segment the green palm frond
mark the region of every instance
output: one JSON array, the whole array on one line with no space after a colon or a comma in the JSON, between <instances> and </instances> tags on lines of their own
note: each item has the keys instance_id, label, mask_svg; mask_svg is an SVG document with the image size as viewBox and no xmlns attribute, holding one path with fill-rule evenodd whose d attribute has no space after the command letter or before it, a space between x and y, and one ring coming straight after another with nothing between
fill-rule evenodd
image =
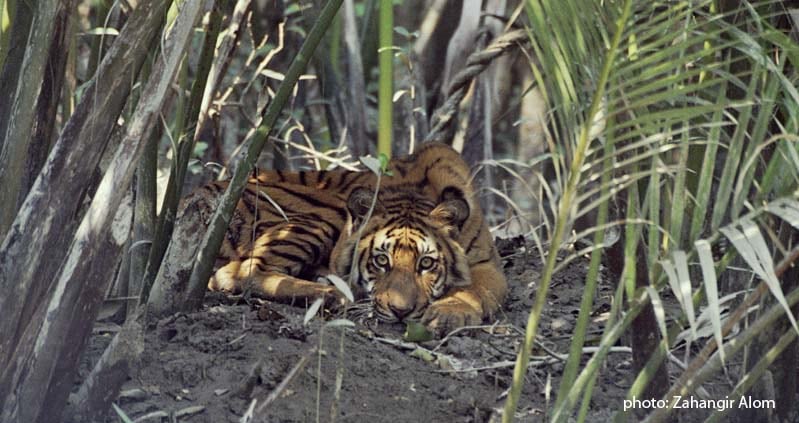
<instances>
[{"instance_id":1,"label":"green palm frond","mask_svg":"<svg viewBox=\"0 0 799 423\"><path fill-rule=\"evenodd\" d=\"M610 198L626 189L626 255L634 259L637 242L644 242L653 290L661 290L672 280L690 328L695 331L694 311L700 298L719 295L715 279L725 266L714 265L709 247L745 217L755 219L762 215L764 202L787 196L796 198L799 174L796 131L799 100L794 70L799 61L799 46L772 25L770 20L783 12L779 1L743 2L734 10L719 11L715 1L631 1L527 0L529 32L536 61L530 65L550 110L549 129L557 141L552 162L565 177L555 192L560 192L552 241L537 295L544 298L554 269L554 259L573 220L607 204ZM582 389L589 385L602 359L601 350L577 378L578 355L570 355L552 421L564 421L571 413ZM761 237L755 250L738 252L756 259L746 261L757 274L767 278L772 293L785 308L784 294L764 267L772 266L774 252ZM603 343L614 342L648 298L647 292L635 293L628 273L628 314L608 331ZM523 369L531 335L535 335L544 299L532 311L516 370ZM512 421L520 372L515 373L503 421ZM594 291L586 289L581 313L590 312ZM697 286L696 279L702 274L712 286ZM720 341L720 325L714 321L714 336ZM578 330L573 339L581 347L583 336ZM717 311L718 297L707 301ZM604 228L607 216L594 223ZM733 247L744 248L744 243L733 240ZM765 219L750 223L766 225Z\"/></svg>"}]
</instances>

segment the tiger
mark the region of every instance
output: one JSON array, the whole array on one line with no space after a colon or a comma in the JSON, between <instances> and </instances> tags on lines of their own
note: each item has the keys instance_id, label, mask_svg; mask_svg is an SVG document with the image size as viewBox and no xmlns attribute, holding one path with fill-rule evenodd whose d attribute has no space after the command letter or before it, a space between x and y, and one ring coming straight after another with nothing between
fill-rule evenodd
<instances>
[{"instance_id":1,"label":"tiger","mask_svg":"<svg viewBox=\"0 0 799 423\"><path fill-rule=\"evenodd\" d=\"M245 292L264 299L285 302L308 301L317 298L341 298L335 286L318 282L321 277L333 273L350 282L352 291L357 298L366 299L376 317L383 322L418 321L438 336L460 327L478 324L496 315L507 294L507 282L500 268L500 258L470 182L470 169L457 151L445 144L429 143L422 146L412 155L390 159L382 175L367 171L332 170L288 172L282 171L262 171L250 177L235 210L218 255L218 268L207 284L210 290L237 293ZM212 182L193 194L209 204L227 188L228 182Z\"/></svg>"}]
</instances>

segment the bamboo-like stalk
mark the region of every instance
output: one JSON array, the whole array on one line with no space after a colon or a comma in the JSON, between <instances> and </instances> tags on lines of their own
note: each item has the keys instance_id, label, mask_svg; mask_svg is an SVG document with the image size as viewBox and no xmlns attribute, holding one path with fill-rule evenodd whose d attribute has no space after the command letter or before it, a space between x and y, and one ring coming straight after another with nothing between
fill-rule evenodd
<instances>
[{"instance_id":1,"label":"bamboo-like stalk","mask_svg":"<svg viewBox=\"0 0 799 423\"><path fill-rule=\"evenodd\" d=\"M724 336L728 335L735 326L747 315L746 310L753 306L768 289L764 281L757 288L749 294L725 322L722 332ZM672 392L679 386L686 384L711 357L717 346L716 341L711 339L688 366L674 386ZM799 246L788 254L776 267L774 271L778 278L787 271L799 258ZM666 356L664 350L657 349L646 366L646 368L659 365ZM582 386L578 380L570 390L569 395L573 397L577 395ZM635 303L627 312L638 313L644 303ZM582 374L587 372L596 374L596 369L587 365ZM634 394L633 389L641 389L640 385L631 388L630 397ZM614 327L609 332L616 332L616 325L607 324ZM620 417L616 417L615 421L622 421ZM603 338L601 345L605 343L607 339ZM613 303L614 308L619 301ZM611 309L611 318L614 314ZM749 218L754 218L750 213ZM724 267L723 263L718 266ZM666 398L670 398L667 393Z\"/></svg>"},{"instance_id":2,"label":"bamboo-like stalk","mask_svg":"<svg viewBox=\"0 0 799 423\"><path fill-rule=\"evenodd\" d=\"M346 123L353 157L359 157L367 155L369 151L375 149L366 135L366 92L363 67L361 44L358 37L354 0L345 0L343 4L342 13L343 40L345 48L346 61L345 72L342 76L346 83L348 93L345 97L347 104Z\"/></svg>"},{"instance_id":3,"label":"bamboo-like stalk","mask_svg":"<svg viewBox=\"0 0 799 423\"><path fill-rule=\"evenodd\" d=\"M37 125L47 125L47 122L37 122L37 113L42 102L52 101L50 94L44 91L44 81L51 55L51 46L60 46L61 42L55 38L58 16L64 6L58 1L51 0L39 2L33 7L33 16L30 26L34 28L26 42L15 47L25 52L16 75L11 75L15 80L4 94L9 107L1 112L7 113L6 120L7 126L0 127L2 143L0 154L0 195L4 200L0 206L0 236L4 235L12 223L21 203L18 199L26 194L23 184L30 150L34 141L34 132ZM24 74L26 78L17 78Z\"/></svg>"},{"instance_id":4,"label":"bamboo-like stalk","mask_svg":"<svg viewBox=\"0 0 799 423\"><path fill-rule=\"evenodd\" d=\"M656 374L658 370L661 366L668 353L668 347L667 340L662 339L657 348L653 352L650 358L638 374L632 384L625 398L629 400L636 398L641 398L644 393L646 388ZM624 411L619 409L614 417L614 423L623 423L628 421L630 410Z\"/></svg>"},{"instance_id":5,"label":"bamboo-like stalk","mask_svg":"<svg viewBox=\"0 0 799 423\"><path fill-rule=\"evenodd\" d=\"M163 21L161 17L168 4L159 2L140 2L138 7L130 16L126 25L109 52L109 57L101 64L101 70L86 87L81 101L67 122L44 167L16 218L0 248L0 286L9 294L0 296L0 307L7 317L0 320L0 363L7 363L10 346L18 342L21 332L46 293L51 292L51 280L63 263L65 255L77 228L76 213L83 201L86 186L90 180L108 140L108 136L128 96L132 80L138 71L152 39ZM40 254L49 249L50 254ZM48 207L57 203L60 207Z\"/></svg>"},{"instance_id":6,"label":"bamboo-like stalk","mask_svg":"<svg viewBox=\"0 0 799 423\"><path fill-rule=\"evenodd\" d=\"M2 67L8 47L9 29L11 22L10 15L7 10L7 0L0 0L0 70Z\"/></svg>"},{"instance_id":7,"label":"bamboo-like stalk","mask_svg":"<svg viewBox=\"0 0 799 423\"><path fill-rule=\"evenodd\" d=\"M315 50L336 14L343 0L328 0L298 53L292 62L274 98L267 108L262 122L245 141L248 147L226 190L220 199L220 204L213 216L207 232L204 237L187 286L185 307L196 307L201 304L214 262L235 207L263 147L291 93L300 76L304 71Z\"/></svg>"},{"instance_id":8,"label":"bamboo-like stalk","mask_svg":"<svg viewBox=\"0 0 799 423\"><path fill-rule=\"evenodd\" d=\"M59 273L53 277L53 288L25 329L22 343L16 349L0 383L1 421L46 422L61 414L74 379L79 359L102 301L113 270L113 263L127 240L130 228L123 216L130 217L129 204L122 204L126 191L117 187L129 185L138 158L144 150L143 146L150 130L154 126L179 62L188 44L194 23L202 8L203 0L186 0L179 16L164 44L164 59L157 62L122 141L68 249ZM111 228L116 217L119 222L117 227ZM154 23L159 26L162 20L158 19ZM147 14L153 19L160 16ZM149 6L144 2L139 8ZM155 11L164 10L154 6Z\"/></svg>"},{"instance_id":9,"label":"bamboo-like stalk","mask_svg":"<svg viewBox=\"0 0 799 423\"><path fill-rule=\"evenodd\" d=\"M625 333L635 319L649 302L649 297L645 290L639 290L639 293L630 301L630 305L627 311L621 320L608 329L607 328L597 351L589 360L570 388L567 394L559 405L553 410L551 421L556 422L567 421L572 409L576 403L581 392L594 380L600 369L603 365L612 345Z\"/></svg>"},{"instance_id":10,"label":"bamboo-like stalk","mask_svg":"<svg viewBox=\"0 0 799 423\"><path fill-rule=\"evenodd\" d=\"M767 132L774 121L772 114L779 101L780 91L780 81L769 72L765 81L760 81L764 86L759 93L757 114L753 117L754 122L750 125L753 129L747 135L750 140L763 140L767 138ZM757 156L756 152L759 147L759 143L750 141L742 157L743 161L734 188L730 211L730 217L735 220L743 209L745 202L749 200L748 193L752 187L756 171L756 166L745 167L750 158ZM780 68L784 65L785 60L778 60Z\"/></svg>"},{"instance_id":11,"label":"bamboo-like stalk","mask_svg":"<svg viewBox=\"0 0 799 423\"><path fill-rule=\"evenodd\" d=\"M378 153L390 158L393 128L393 23L393 0L380 0L379 13L379 82L378 115Z\"/></svg>"},{"instance_id":12,"label":"bamboo-like stalk","mask_svg":"<svg viewBox=\"0 0 799 423\"><path fill-rule=\"evenodd\" d=\"M575 147L568 180L558 208L558 215L554 232L534 305L529 317L525 332L524 342L521 346L514 370L513 382L504 409L502 419L503 423L508 423L514 420L516 408L521 392L531 351L547 296L547 291L552 278L558 251L563 240L566 226L580 179L580 172L584 162L589 140L589 134L600 109L606 86L621 40L623 31L631 14L632 0L626 0L623 7L623 12L616 25L616 29L611 43L606 53L602 70L592 102L583 124L578 142Z\"/></svg>"},{"instance_id":13,"label":"bamboo-like stalk","mask_svg":"<svg viewBox=\"0 0 799 423\"><path fill-rule=\"evenodd\" d=\"M227 48L220 47L219 56L215 57L217 42L221 28L222 16L225 11L230 10L231 0L224 0L212 10L206 31L198 66L188 102L186 116L190 120L181 127L177 137L180 141L175 159L167 184L154 238L147 260L147 264L142 279L141 302L147 302L149 292L168 246L174 227L174 222L190 157L205 123L211 97L215 95L218 84L218 70L211 76L212 64L217 60L216 68L225 67L232 49L233 42L226 43ZM228 37L236 37L239 19L249 5L249 1L239 1L232 15ZM186 139L186 128L195 127L194 137Z\"/></svg>"},{"instance_id":14,"label":"bamboo-like stalk","mask_svg":"<svg viewBox=\"0 0 799 423\"><path fill-rule=\"evenodd\" d=\"M731 393L725 397L736 402L747 392L751 389L754 384L759 380L772 364L797 337L797 333L791 326L784 333L773 347L765 353L750 371L743 375ZM716 423L721 421L730 411L732 407L721 410L715 409L713 414L705 420L705 423Z\"/></svg>"},{"instance_id":15,"label":"bamboo-like stalk","mask_svg":"<svg viewBox=\"0 0 799 423\"><path fill-rule=\"evenodd\" d=\"M643 422L648 423L664 422L673 411L673 405L675 401L690 394L699 386L720 371L722 367L721 354L715 354L701 366L688 373L693 368L691 364L683 376L663 398L670 406L655 409ZM745 330L732 340L724 344L725 356L729 359L762 333L779 318L785 314L785 308L780 304L775 304L764 313ZM788 306L792 306L799 301L799 289L795 289L785 297Z\"/></svg>"},{"instance_id":16,"label":"bamboo-like stalk","mask_svg":"<svg viewBox=\"0 0 799 423\"><path fill-rule=\"evenodd\" d=\"M740 109L737 122L733 136L730 142L721 176L719 180L719 186L715 194L715 200L711 220L711 225L710 229L715 232L722 224L724 219L729 213L729 205L733 188L734 179L739 167L745 142L746 135L752 114L752 109L751 102ZM757 85L762 68L758 65L747 89L748 94L747 98L751 100L752 97L757 90Z\"/></svg>"},{"instance_id":17,"label":"bamboo-like stalk","mask_svg":"<svg viewBox=\"0 0 799 423\"><path fill-rule=\"evenodd\" d=\"M104 48L107 42L106 34L102 33L94 36L90 40L90 50L88 68L88 74L93 75L96 71L106 52ZM92 4L94 22L89 23L96 28L101 29L107 26L110 16L111 8L108 2L104 1L97 1Z\"/></svg>"},{"instance_id":18,"label":"bamboo-like stalk","mask_svg":"<svg viewBox=\"0 0 799 423\"><path fill-rule=\"evenodd\" d=\"M332 27L328 38L330 42L329 49L329 56L330 64L337 80L340 79L341 73L340 62L343 25L343 13L337 13L337 14L332 23Z\"/></svg>"},{"instance_id":19,"label":"bamboo-like stalk","mask_svg":"<svg viewBox=\"0 0 799 423\"><path fill-rule=\"evenodd\" d=\"M556 406L563 401L576 376L581 359L587 328L591 314L599 276L601 260L604 249L599 249L592 250L589 266L585 280L585 287L578 317L572 337L569 354L560 383L555 403ZM612 136L605 142L605 159L603 163L603 172L601 180L601 196L606 199L600 204L596 223L596 227L601 227L607 222L609 203L607 195L610 188L611 170L613 163L611 153L613 149ZM595 231L593 242L596 247L604 242L605 231Z\"/></svg>"}]
</instances>

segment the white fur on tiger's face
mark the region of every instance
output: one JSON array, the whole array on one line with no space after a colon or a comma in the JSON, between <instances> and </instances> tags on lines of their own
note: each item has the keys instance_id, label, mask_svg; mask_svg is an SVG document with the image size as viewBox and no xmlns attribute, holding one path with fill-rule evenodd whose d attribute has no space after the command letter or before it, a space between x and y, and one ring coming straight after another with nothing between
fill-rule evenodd
<instances>
[{"instance_id":1,"label":"white fur on tiger's face","mask_svg":"<svg viewBox=\"0 0 799 423\"><path fill-rule=\"evenodd\" d=\"M430 304L444 295L449 288L470 285L469 267L464 251L452 236L457 233L457 226L461 224L452 220L452 211L445 212L445 208L468 207L465 201L448 199L437 204L405 191L389 191L379 195L372 215L360 231L356 230L343 243L346 247L333 257L334 267L337 273L350 275L350 279L355 281L357 290L371 299L377 317L385 321L419 320ZM465 216L468 212L460 209L460 215ZM353 247L357 241L358 246L356 255Z\"/></svg>"}]
</instances>

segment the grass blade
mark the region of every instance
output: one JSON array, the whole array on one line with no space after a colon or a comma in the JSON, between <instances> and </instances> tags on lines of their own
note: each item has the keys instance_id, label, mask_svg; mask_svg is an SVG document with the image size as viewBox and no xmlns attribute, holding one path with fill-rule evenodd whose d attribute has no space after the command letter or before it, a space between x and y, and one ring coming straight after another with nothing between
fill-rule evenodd
<instances>
[{"instance_id":1,"label":"grass blade","mask_svg":"<svg viewBox=\"0 0 799 423\"><path fill-rule=\"evenodd\" d=\"M699 240L694 243L700 262L709 310L709 317L713 330L714 337L718 345L721 356L722 364L725 360L724 352L721 347L723 343L723 339L721 326L720 311L716 274L710 244L705 240Z\"/></svg>"}]
</instances>

